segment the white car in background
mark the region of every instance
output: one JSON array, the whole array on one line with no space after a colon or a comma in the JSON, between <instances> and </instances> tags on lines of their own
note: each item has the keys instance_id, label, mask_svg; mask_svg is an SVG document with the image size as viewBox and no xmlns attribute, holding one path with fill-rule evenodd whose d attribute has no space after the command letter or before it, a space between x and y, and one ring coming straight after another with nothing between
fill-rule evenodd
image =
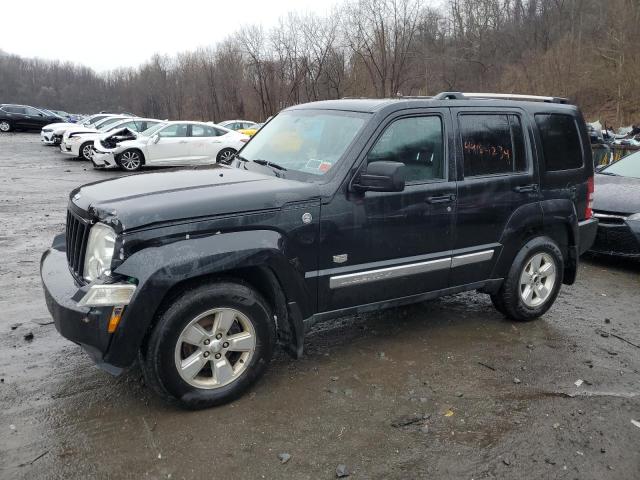
<instances>
[{"instance_id":1,"label":"white car in background","mask_svg":"<svg viewBox=\"0 0 640 480\"><path fill-rule=\"evenodd\" d=\"M105 119L114 116L107 114L95 114L97 115L92 115L86 118L80 123L55 123L47 125L41 129L41 140L44 145L58 145L61 143L63 134L68 128L79 127L92 127L97 123Z\"/></svg>"},{"instance_id":2,"label":"white car in background","mask_svg":"<svg viewBox=\"0 0 640 480\"><path fill-rule=\"evenodd\" d=\"M60 149L63 154L81 158L87 160L91 160L92 153L95 140L100 138L104 134L119 131L126 129L132 132L141 132L163 122L163 120L134 117L136 118L115 118L103 123L100 128L96 129L75 131L74 129L67 130L64 134Z\"/></svg>"},{"instance_id":3,"label":"white car in background","mask_svg":"<svg viewBox=\"0 0 640 480\"><path fill-rule=\"evenodd\" d=\"M258 128L258 124L256 122L244 120L228 120L219 123L218 125L228 129L236 131L239 130Z\"/></svg>"},{"instance_id":4,"label":"white car in background","mask_svg":"<svg viewBox=\"0 0 640 480\"><path fill-rule=\"evenodd\" d=\"M212 164L218 162L229 163L235 154L249 140L248 136L210 123L187 121L173 121L163 123L138 134L127 133L123 134L118 128L115 133L105 134L94 142L94 150L91 160L96 168L114 168L119 167L127 171L135 171L145 166L180 166Z\"/></svg>"}]
</instances>

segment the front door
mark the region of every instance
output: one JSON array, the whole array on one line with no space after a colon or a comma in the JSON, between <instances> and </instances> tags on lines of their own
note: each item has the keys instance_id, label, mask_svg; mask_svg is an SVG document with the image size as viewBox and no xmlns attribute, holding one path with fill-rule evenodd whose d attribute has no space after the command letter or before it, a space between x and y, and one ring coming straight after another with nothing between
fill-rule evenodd
<instances>
[{"instance_id":1,"label":"front door","mask_svg":"<svg viewBox=\"0 0 640 480\"><path fill-rule=\"evenodd\" d=\"M158 132L158 142L151 141L146 147L145 160L148 165L178 165L188 160L190 153L190 146L188 134L189 124L183 123L178 123L169 125Z\"/></svg>"},{"instance_id":2,"label":"front door","mask_svg":"<svg viewBox=\"0 0 640 480\"><path fill-rule=\"evenodd\" d=\"M368 163L376 161L392 161L405 163L406 185L403 192L378 192L354 193L345 185L321 211L321 242L318 277L319 295L319 311L328 311L403 297L446 288L448 280L456 201L456 187L454 165L451 154L450 121L448 109L430 109L416 112L409 116L396 114L387 119L371 140L360 161Z\"/></svg>"},{"instance_id":3,"label":"front door","mask_svg":"<svg viewBox=\"0 0 640 480\"><path fill-rule=\"evenodd\" d=\"M38 129L49 123L47 118L43 112L34 108L30 107L26 107L25 110L26 117L25 118L28 128L33 129Z\"/></svg>"},{"instance_id":4,"label":"front door","mask_svg":"<svg viewBox=\"0 0 640 480\"><path fill-rule=\"evenodd\" d=\"M451 111L458 128L458 161L460 176L457 211L456 234L453 254L460 259L452 263L451 286L463 285L481 281L490 277L493 266L499 255L502 247L500 242L510 218L518 208L531 204L535 207L540 195L538 172L532 159L531 149L532 135L528 117L520 110L487 108L479 112L477 107L473 109L459 108ZM535 208L526 215L536 215Z\"/></svg>"}]
</instances>

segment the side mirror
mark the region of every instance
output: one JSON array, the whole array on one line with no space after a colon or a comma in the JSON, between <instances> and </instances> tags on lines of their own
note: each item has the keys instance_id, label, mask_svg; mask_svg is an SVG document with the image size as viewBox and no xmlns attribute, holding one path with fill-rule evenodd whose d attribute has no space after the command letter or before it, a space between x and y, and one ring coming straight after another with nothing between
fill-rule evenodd
<instances>
[{"instance_id":1,"label":"side mirror","mask_svg":"<svg viewBox=\"0 0 640 480\"><path fill-rule=\"evenodd\" d=\"M157 134L154 134L151 139L152 143L157 144L159 142L160 138L161 137Z\"/></svg>"},{"instance_id":2,"label":"side mirror","mask_svg":"<svg viewBox=\"0 0 640 480\"><path fill-rule=\"evenodd\" d=\"M357 176L352 185L354 189L362 192L366 191L387 192L399 192L404 190L405 186L405 165L399 162L385 161L377 161L368 164L365 171L361 172L359 176Z\"/></svg>"}]
</instances>

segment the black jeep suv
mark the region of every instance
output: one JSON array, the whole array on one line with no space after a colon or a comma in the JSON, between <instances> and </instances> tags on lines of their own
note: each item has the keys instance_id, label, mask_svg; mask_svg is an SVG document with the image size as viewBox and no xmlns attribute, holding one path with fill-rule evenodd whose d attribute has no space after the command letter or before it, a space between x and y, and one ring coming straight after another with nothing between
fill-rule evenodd
<instances>
[{"instance_id":1,"label":"black jeep suv","mask_svg":"<svg viewBox=\"0 0 640 480\"><path fill-rule=\"evenodd\" d=\"M302 355L304 333L315 321L421 301L472 289L488 293L499 312L516 321L538 318L551 307L562 285L575 283L579 256L592 245L598 222L592 217L593 169L588 136L580 110L557 98L445 93L431 98L382 100L350 99L305 104L285 109L262 128L228 165L133 175L79 187L70 193L65 234L58 235L40 263L47 304L60 334L83 346L100 366L116 374L139 358L147 381L160 395L193 409L215 405L236 398L264 373L277 342L295 356Z\"/></svg>"}]
</instances>

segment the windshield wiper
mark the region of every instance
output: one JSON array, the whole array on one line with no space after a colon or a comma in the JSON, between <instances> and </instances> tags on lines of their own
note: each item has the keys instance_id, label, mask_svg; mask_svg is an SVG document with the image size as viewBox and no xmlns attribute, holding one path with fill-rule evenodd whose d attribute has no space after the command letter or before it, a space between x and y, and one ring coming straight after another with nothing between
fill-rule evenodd
<instances>
[{"instance_id":1,"label":"windshield wiper","mask_svg":"<svg viewBox=\"0 0 640 480\"><path fill-rule=\"evenodd\" d=\"M253 162L258 164L261 165L266 166L282 171L286 171L288 170L284 167L276 163L260 159L256 159L258 160L252 160Z\"/></svg>"}]
</instances>

